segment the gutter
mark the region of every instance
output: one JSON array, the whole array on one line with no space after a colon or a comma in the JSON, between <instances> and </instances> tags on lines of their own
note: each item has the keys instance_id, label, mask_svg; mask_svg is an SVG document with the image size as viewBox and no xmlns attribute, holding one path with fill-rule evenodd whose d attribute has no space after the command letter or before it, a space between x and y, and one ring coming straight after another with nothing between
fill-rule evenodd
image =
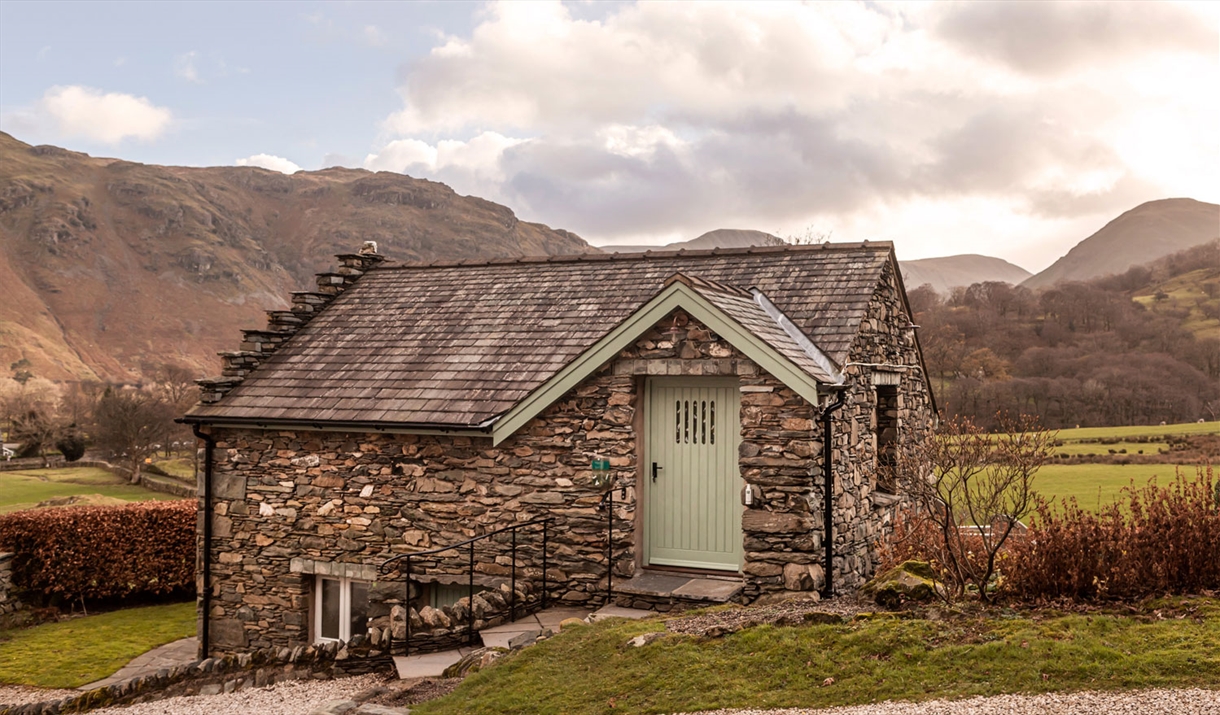
<instances>
[{"instance_id":1,"label":"gutter","mask_svg":"<svg viewBox=\"0 0 1220 715\"><path fill-rule=\"evenodd\" d=\"M824 581L823 598L831 598L834 592L833 583L833 543L834 539L833 526L834 521L833 506L834 475L832 460L832 414L845 404L846 385L827 387L835 392L835 401L822 409L819 414L822 422L823 452L823 475L824 497L823 511L824 521L823 527L824 567Z\"/></svg>"},{"instance_id":2,"label":"gutter","mask_svg":"<svg viewBox=\"0 0 1220 715\"><path fill-rule=\"evenodd\" d=\"M215 438L201 431L200 424L191 424L194 435L205 442L204 479L203 554L202 559L202 601L200 643L200 657L206 659L210 654L210 616L212 592L211 580L213 521L212 491Z\"/></svg>"}]
</instances>

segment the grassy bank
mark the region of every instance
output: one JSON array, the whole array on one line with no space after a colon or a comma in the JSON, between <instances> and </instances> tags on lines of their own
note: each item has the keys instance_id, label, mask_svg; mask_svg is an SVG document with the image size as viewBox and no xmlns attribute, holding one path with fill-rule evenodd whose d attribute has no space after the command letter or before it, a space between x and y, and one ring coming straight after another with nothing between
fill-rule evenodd
<instances>
[{"instance_id":1,"label":"grassy bank","mask_svg":"<svg viewBox=\"0 0 1220 715\"><path fill-rule=\"evenodd\" d=\"M1095 427L1059 430L1057 438L1065 442L1072 442L1087 439L1118 439L1147 436L1191 435L1220 433L1220 421L1198 423L1185 423L1166 425L1103 427Z\"/></svg>"},{"instance_id":2,"label":"grassy bank","mask_svg":"<svg viewBox=\"0 0 1220 715\"><path fill-rule=\"evenodd\" d=\"M109 676L137 656L155 647L195 634L196 622L195 602L132 608L0 633L0 684L58 688L74 688Z\"/></svg>"},{"instance_id":3,"label":"grassy bank","mask_svg":"<svg viewBox=\"0 0 1220 715\"><path fill-rule=\"evenodd\" d=\"M1214 599L1185 602L1199 609L1191 616L1159 620L1153 608L1140 615L1076 615L996 613L990 616L931 620L865 620L843 625L750 628L722 639L706 640L671 635L640 649L624 645L635 635L664 629L661 621L625 622L617 620L569 630L469 678L452 695L411 708L420 714L525 712L586 714L616 712L667 713L722 708L824 707L894 700L921 700L1007 693L1180 686L1220 687L1220 607Z\"/></svg>"},{"instance_id":4,"label":"grassy bank","mask_svg":"<svg viewBox=\"0 0 1220 715\"><path fill-rule=\"evenodd\" d=\"M43 501L58 497L89 495L96 495L124 501L139 501L153 499L176 499L173 495L149 490L129 483L124 479L102 469L89 467L67 467L55 469L42 469L0 472L0 514L32 507Z\"/></svg>"}]
</instances>

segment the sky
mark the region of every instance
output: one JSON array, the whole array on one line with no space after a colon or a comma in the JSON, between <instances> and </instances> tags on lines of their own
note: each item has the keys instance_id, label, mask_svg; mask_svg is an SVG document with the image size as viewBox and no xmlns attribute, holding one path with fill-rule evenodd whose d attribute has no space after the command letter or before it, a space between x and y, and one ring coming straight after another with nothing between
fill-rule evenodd
<instances>
[{"instance_id":1,"label":"sky","mask_svg":"<svg viewBox=\"0 0 1220 715\"><path fill-rule=\"evenodd\" d=\"M509 206L522 218L574 231L595 245L681 241L716 228L753 228L782 236L829 235L832 241L893 240L902 259L982 252L1038 272L1115 216L1145 201L1179 196L1220 203L1220 3L1166 2L811 3L375 2L4 2L0 2L0 129L32 144L49 143L96 155L167 165L248 165L289 173L341 165L429 178Z\"/></svg>"}]
</instances>

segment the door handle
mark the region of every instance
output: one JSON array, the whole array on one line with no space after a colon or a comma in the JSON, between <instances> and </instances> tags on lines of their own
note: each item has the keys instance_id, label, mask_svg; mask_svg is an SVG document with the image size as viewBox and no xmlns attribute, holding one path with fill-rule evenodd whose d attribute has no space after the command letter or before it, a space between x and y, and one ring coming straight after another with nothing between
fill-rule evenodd
<instances>
[{"instance_id":1,"label":"door handle","mask_svg":"<svg viewBox=\"0 0 1220 715\"><path fill-rule=\"evenodd\" d=\"M657 481L658 473L663 467L659 466L656 462L652 462L652 471L651 478L654 483Z\"/></svg>"}]
</instances>

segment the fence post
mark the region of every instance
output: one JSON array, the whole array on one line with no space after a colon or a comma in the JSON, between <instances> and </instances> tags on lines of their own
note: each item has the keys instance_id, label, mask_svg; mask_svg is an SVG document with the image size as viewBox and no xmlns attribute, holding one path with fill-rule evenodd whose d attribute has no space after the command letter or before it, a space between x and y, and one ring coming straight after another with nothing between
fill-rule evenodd
<instances>
[{"instance_id":1,"label":"fence post","mask_svg":"<svg viewBox=\"0 0 1220 715\"><path fill-rule=\"evenodd\" d=\"M404 611L405 630L404 639L404 657L409 655L409 651L411 636L410 607L410 574L411 556L408 554L405 559L405 578ZM391 637L392 635L392 624L391 626Z\"/></svg>"},{"instance_id":2,"label":"fence post","mask_svg":"<svg viewBox=\"0 0 1220 715\"><path fill-rule=\"evenodd\" d=\"M510 623L515 621L516 568L516 541L517 529L515 525L511 530L511 548L510 555L511 559L510 574L510 586L511 590L510 597Z\"/></svg>"},{"instance_id":3,"label":"fence post","mask_svg":"<svg viewBox=\"0 0 1220 715\"><path fill-rule=\"evenodd\" d=\"M548 538L547 540L549 518L543 521L542 525L543 529L542 550L542 608L546 608L548 603L547 572L548 563L547 558Z\"/></svg>"},{"instance_id":4,"label":"fence post","mask_svg":"<svg viewBox=\"0 0 1220 715\"><path fill-rule=\"evenodd\" d=\"M468 596L469 623L468 644L473 646L475 637L475 619L473 603L474 587L474 541L470 542L469 565Z\"/></svg>"}]
</instances>

